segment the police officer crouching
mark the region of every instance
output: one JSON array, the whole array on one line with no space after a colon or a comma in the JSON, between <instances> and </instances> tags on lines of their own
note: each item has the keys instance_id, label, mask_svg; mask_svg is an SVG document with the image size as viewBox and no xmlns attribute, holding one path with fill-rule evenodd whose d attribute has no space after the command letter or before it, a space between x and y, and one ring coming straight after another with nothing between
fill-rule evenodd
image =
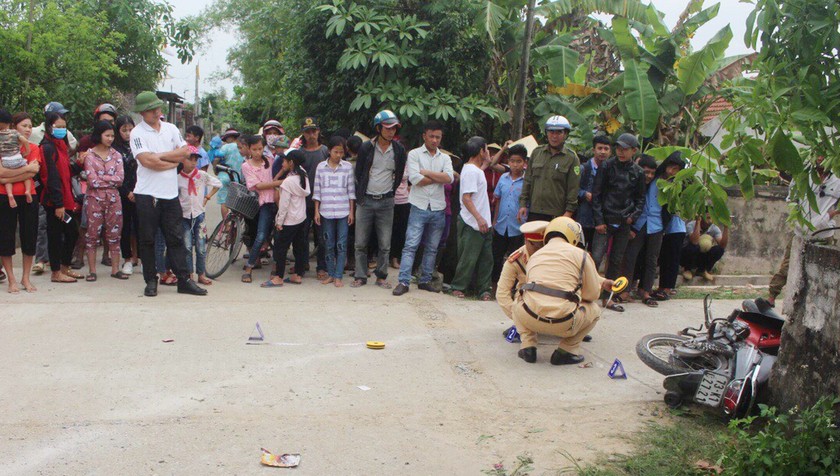
<instances>
[{"instance_id":1,"label":"police officer crouching","mask_svg":"<svg viewBox=\"0 0 840 476\"><path fill-rule=\"evenodd\" d=\"M567 217L557 217L550 222L544 232L544 247L529 257L526 267L526 283L521 287L513 307L513 319L521 338L521 347L517 355L528 363L536 362L538 334L547 334L561 337L558 347L551 356L551 363L555 365L578 364L585 358L578 354L580 345L588 333L593 329L601 314L601 309L595 302L599 297L601 290L609 290L614 282L599 276L593 261L587 252L576 246L584 239L581 225Z\"/></svg>"},{"instance_id":2,"label":"police officer crouching","mask_svg":"<svg viewBox=\"0 0 840 476\"><path fill-rule=\"evenodd\" d=\"M549 222L540 220L526 222L519 227L523 235L525 244L510 255L503 265L496 289L496 301L508 318L513 319L513 308L519 288L526 280L526 265L529 257L543 246L544 238L544 231ZM520 342L515 325L504 331L503 335L511 342Z\"/></svg>"}]
</instances>

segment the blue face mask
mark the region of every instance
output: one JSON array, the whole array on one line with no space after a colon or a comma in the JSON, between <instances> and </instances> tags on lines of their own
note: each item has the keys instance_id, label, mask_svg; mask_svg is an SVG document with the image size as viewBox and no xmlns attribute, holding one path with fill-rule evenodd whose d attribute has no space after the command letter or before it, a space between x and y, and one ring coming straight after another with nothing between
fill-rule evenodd
<instances>
[{"instance_id":1,"label":"blue face mask","mask_svg":"<svg viewBox=\"0 0 840 476\"><path fill-rule=\"evenodd\" d=\"M52 136L57 139L61 140L65 138L67 135L67 129L65 128L53 128L52 131Z\"/></svg>"}]
</instances>

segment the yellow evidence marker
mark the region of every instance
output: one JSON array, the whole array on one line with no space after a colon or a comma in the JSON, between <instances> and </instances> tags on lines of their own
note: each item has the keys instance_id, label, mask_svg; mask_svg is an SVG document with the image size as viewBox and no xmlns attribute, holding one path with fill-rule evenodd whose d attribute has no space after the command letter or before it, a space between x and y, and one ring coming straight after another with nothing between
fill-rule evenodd
<instances>
[{"instance_id":1,"label":"yellow evidence marker","mask_svg":"<svg viewBox=\"0 0 840 476\"><path fill-rule=\"evenodd\" d=\"M370 349L379 350L383 349L385 348L385 344L384 342L376 341L367 341L366 343L366 347Z\"/></svg>"}]
</instances>

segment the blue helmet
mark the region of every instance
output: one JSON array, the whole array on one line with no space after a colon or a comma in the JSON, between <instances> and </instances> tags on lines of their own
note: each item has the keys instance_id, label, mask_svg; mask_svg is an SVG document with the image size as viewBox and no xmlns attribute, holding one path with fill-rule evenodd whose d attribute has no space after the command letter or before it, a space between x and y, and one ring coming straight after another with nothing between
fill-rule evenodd
<instances>
[{"instance_id":1,"label":"blue helmet","mask_svg":"<svg viewBox=\"0 0 840 476\"><path fill-rule=\"evenodd\" d=\"M375 115L373 122L374 127L381 125L387 127L391 127L400 125L400 122L398 118L395 113L389 110L382 110Z\"/></svg>"}]
</instances>

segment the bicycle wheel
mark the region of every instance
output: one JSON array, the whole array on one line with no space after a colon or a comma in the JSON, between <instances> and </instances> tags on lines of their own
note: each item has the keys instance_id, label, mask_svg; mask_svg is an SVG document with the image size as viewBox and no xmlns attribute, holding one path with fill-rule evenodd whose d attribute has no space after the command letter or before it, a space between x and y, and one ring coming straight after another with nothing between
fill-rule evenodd
<instances>
[{"instance_id":1,"label":"bicycle wheel","mask_svg":"<svg viewBox=\"0 0 840 476\"><path fill-rule=\"evenodd\" d=\"M243 216L237 214L236 218L233 222L234 231L231 232L231 236L234 240L233 245L230 250L230 253L228 265L234 262L240 255L243 244L243 236L245 228L245 221Z\"/></svg>"},{"instance_id":2,"label":"bicycle wheel","mask_svg":"<svg viewBox=\"0 0 840 476\"><path fill-rule=\"evenodd\" d=\"M207 247L205 261L205 271L208 278L215 279L222 275L230 265L232 251L235 247L236 241L239 237L238 234L241 227L236 227L236 217L234 213L231 213L217 225L207 242Z\"/></svg>"}]
</instances>

